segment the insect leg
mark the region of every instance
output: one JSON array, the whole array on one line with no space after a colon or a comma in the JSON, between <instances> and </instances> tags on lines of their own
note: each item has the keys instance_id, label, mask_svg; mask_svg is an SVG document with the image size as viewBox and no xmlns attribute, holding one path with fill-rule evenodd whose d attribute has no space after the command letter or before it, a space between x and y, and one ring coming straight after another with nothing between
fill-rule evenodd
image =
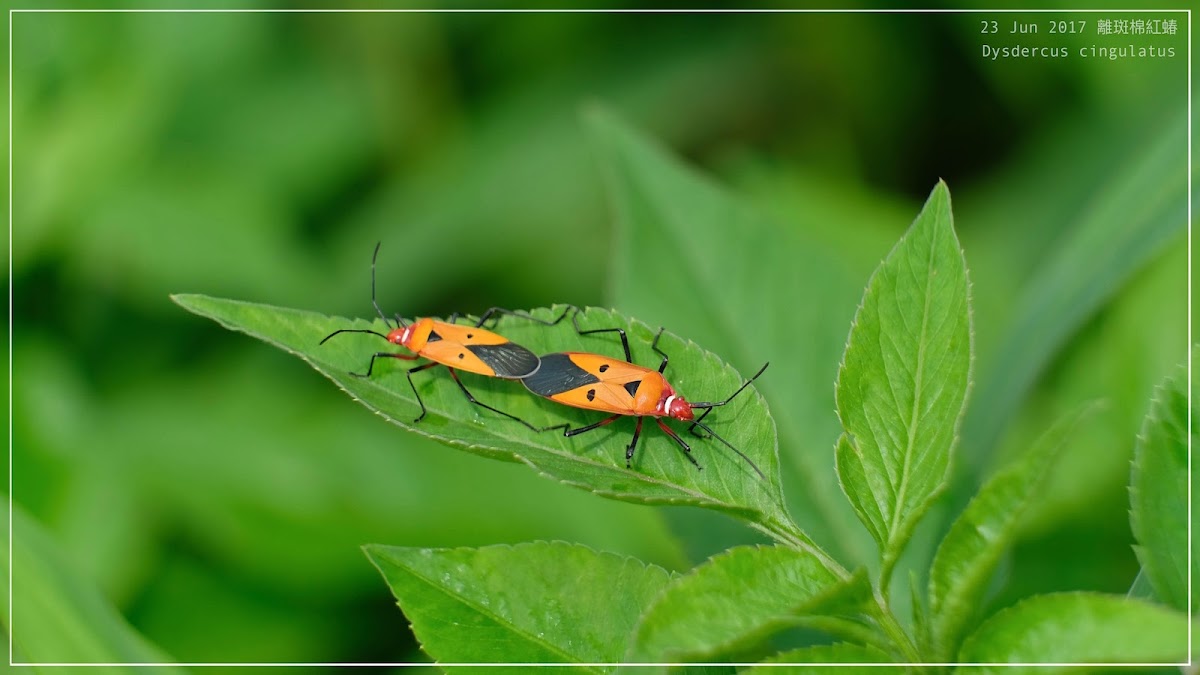
<instances>
[{"instance_id":1,"label":"insect leg","mask_svg":"<svg viewBox=\"0 0 1200 675\"><path fill-rule=\"evenodd\" d=\"M568 425L561 425L553 428L564 428L564 437L570 437L575 436L607 425L624 416L620 414L615 414L596 423L587 426L574 429L570 429Z\"/></svg>"},{"instance_id":2,"label":"insect leg","mask_svg":"<svg viewBox=\"0 0 1200 675\"><path fill-rule=\"evenodd\" d=\"M562 321L571 310L579 311L574 305L568 305L564 310L562 314L555 319L550 320L537 318L525 312L515 311L497 307L489 308L479 319L475 326L478 327L483 327L485 323L495 317L497 323L501 317L494 315L507 315L514 316L546 325L551 326L555 325ZM493 327L497 324L493 322Z\"/></svg>"},{"instance_id":3,"label":"insect leg","mask_svg":"<svg viewBox=\"0 0 1200 675\"><path fill-rule=\"evenodd\" d=\"M627 448L626 453L626 462L627 468L631 468L631 462L638 442L644 419L644 417L640 416L637 419L637 423L630 444Z\"/></svg>"},{"instance_id":4,"label":"insect leg","mask_svg":"<svg viewBox=\"0 0 1200 675\"><path fill-rule=\"evenodd\" d=\"M413 373L419 372L442 364L431 362L411 368L407 372L407 377L414 394L421 409L421 413L418 417L414 419L414 424L420 422L427 413L426 409L422 400L411 377ZM397 356L393 354L381 354L388 356Z\"/></svg>"},{"instance_id":5,"label":"insect leg","mask_svg":"<svg viewBox=\"0 0 1200 675\"><path fill-rule=\"evenodd\" d=\"M349 373L352 375L363 378L369 378L373 370L375 359L384 357L405 360L417 360L419 357L415 355L407 355L390 352L378 352L372 355L366 373Z\"/></svg>"},{"instance_id":6,"label":"insect leg","mask_svg":"<svg viewBox=\"0 0 1200 675\"><path fill-rule=\"evenodd\" d=\"M620 336L625 356L626 361L632 363L631 353L627 337L624 329L618 327L597 329L584 330L579 326L578 321L579 311L573 317L573 322L578 334L583 335L606 332L617 332Z\"/></svg>"},{"instance_id":7,"label":"insect leg","mask_svg":"<svg viewBox=\"0 0 1200 675\"><path fill-rule=\"evenodd\" d=\"M658 370L660 374L664 372L667 366L669 358L667 354L658 348L658 343L665 328L661 326L652 343L652 350L663 357L662 361Z\"/></svg>"},{"instance_id":8,"label":"insect leg","mask_svg":"<svg viewBox=\"0 0 1200 675\"><path fill-rule=\"evenodd\" d=\"M691 453L691 447L673 430L660 419L656 419L658 426L669 436L676 442L683 451L688 460L695 465L698 469L703 470Z\"/></svg>"},{"instance_id":9,"label":"insect leg","mask_svg":"<svg viewBox=\"0 0 1200 675\"><path fill-rule=\"evenodd\" d=\"M471 403L519 422L534 431L545 431L546 429L535 427L524 420L513 415L490 406L479 401L473 396L461 381L455 369L451 368L449 371L452 377L467 398Z\"/></svg>"}]
</instances>

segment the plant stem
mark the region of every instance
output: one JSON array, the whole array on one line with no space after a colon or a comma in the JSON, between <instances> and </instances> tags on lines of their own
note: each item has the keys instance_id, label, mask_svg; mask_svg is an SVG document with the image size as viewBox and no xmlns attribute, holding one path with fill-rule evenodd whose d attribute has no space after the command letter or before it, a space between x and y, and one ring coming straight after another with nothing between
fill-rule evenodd
<instances>
[{"instance_id":1,"label":"plant stem","mask_svg":"<svg viewBox=\"0 0 1200 675\"><path fill-rule=\"evenodd\" d=\"M877 621L879 626L890 639L904 659L910 663L919 663L922 659L912 640L897 620L881 591L875 591L877 610L874 617Z\"/></svg>"},{"instance_id":2,"label":"plant stem","mask_svg":"<svg viewBox=\"0 0 1200 675\"><path fill-rule=\"evenodd\" d=\"M833 558L808 537L793 521L787 520L772 519L765 522L752 522L751 525L781 543L796 549L802 550L814 556L830 572L842 580L850 579L851 574Z\"/></svg>"},{"instance_id":3,"label":"plant stem","mask_svg":"<svg viewBox=\"0 0 1200 675\"><path fill-rule=\"evenodd\" d=\"M898 561L899 553L895 551L891 541L884 547L882 555L879 583L880 591L883 596L887 595L889 590L891 578L895 565Z\"/></svg>"}]
</instances>

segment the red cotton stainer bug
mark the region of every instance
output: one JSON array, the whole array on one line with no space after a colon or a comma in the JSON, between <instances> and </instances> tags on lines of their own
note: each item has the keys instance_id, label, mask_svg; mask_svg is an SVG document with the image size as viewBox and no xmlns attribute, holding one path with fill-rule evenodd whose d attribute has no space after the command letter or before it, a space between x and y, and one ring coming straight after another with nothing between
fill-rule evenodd
<instances>
[{"instance_id":1,"label":"red cotton stainer bug","mask_svg":"<svg viewBox=\"0 0 1200 675\"><path fill-rule=\"evenodd\" d=\"M764 474L750 458L704 424L703 419L714 408L726 405L766 370L769 362L725 400L714 402L692 403L676 392L663 376L669 357L657 347L663 328L654 338L652 349L663 358L657 371L633 364L626 332L620 328L581 330L577 311L572 320L579 335L607 332L619 333L624 351L625 361L587 352L565 352L542 355L540 369L522 379L523 384L534 394L572 407L614 413L609 417L590 425L573 429L567 424L546 428L564 430L564 436L571 437L605 426L625 416L638 417L631 443L626 447L626 467L630 468L645 417L654 417L657 424L682 450L690 462L701 468L691 453L691 447L661 419L667 417L690 423L689 431L698 436L694 430L698 426L739 455L765 480ZM706 409L698 419L693 413L698 409Z\"/></svg>"},{"instance_id":2,"label":"red cotton stainer bug","mask_svg":"<svg viewBox=\"0 0 1200 675\"><path fill-rule=\"evenodd\" d=\"M539 371L540 359L526 348L482 327L489 319L505 313L548 325L558 324L570 309L554 320L542 320L527 314L494 307L485 312L475 324L457 325L458 313L453 314L444 322L429 318L420 318L408 324L397 314L395 318L396 326L385 334L371 329L339 329L322 339L320 345L337 335L345 333L364 333L377 336L413 353L377 352L372 355L365 373L350 373L358 377L370 378L377 358L391 358L410 361L424 358L430 362L407 369L407 378L421 410L413 423L418 423L426 416L427 410L412 379L412 374L441 365L447 367L452 378L471 403L519 422L536 432L540 429L513 415L478 401L460 380L457 370L504 379L521 379ZM372 259L372 304L387 326L388 320L376 301L376 261L380 247L377 243Z\"/></svg>"}]
</instances>

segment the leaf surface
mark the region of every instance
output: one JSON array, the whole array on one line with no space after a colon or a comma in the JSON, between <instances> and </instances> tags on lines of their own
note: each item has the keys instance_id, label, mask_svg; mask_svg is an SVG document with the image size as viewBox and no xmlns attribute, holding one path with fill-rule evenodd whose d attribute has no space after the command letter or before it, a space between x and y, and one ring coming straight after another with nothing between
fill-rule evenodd
<instances>
[{"instance_id":1,"label":"leaf surface","mask_svg":"<svg viewBox=\"0 0 1200 675\"><path fill-rule=\"evenodd\" d=\"M792 650L781 653L763 662L772 665L752 667L743 672L755 675L770 675L774 673L825 673L829 675L840 675L851 671L844 665L832 665L824 666L820 664L866 664L887 663L891 661L887 654L873 647L849 643L835 643ZM906 673L908 668L898 665L893 667L885 666L870 666L868 673ZM795 664L790 667L774 664Z\"/></svg>"},{"instance_id":2,"label":"leaf surface","mask_svg":"<svg viewBox=\"0 0 1200 675\"><path fill-rule=\"evenodd\" d=\"M669 572L624 556L598 552L583 546L559 542L452 549L424 549L370 545L364 550L383 575L426 652L442 663L617 663L621 659L638 617L656 594L669 582ZM593 665L581 668L582 672L608 672L612 669Z\"/></svg>"},{"instance_id":3,"label":"leaf surface","mask_svg":"<svg viewBox=\"0 0 1200 675\"><path fill-rule=\"evenodd\" d=\"M36 663L150 663L165 664L171 660L136 631L96 588L80 577L67 556L35 522L19 509L11 512L14 531L10 533L12 558L8 558L8 546L3 547L3 570L12 575L12 597L5 604L4 623L13 646L15 660ZM138 667L137 672L179 673L183 671L169 665ZM7 525L9 512L6 503L0 510Z\"/></svg>"},{"instance_id":4,"label":"leaf surface","mask_svg":"<svg viewBox=\"0 0 1200 675\"><path fill-rule=\"evenodd\" d=\"M880 545L884 586L915 524L944 485L969 384L972 344L966 266L954 232L948 188L940 182L910 229L872 276L852 328L836 387L837 408L845 431L836 446L837 471L843 488L864 525Z\"/></svg>"},{"instance_id":5,"label":"leaf surface","mask_svg":"<svg viewBox=\"0 0 1200 675\"><path fill-rule=\"evenodd\" d=\"M778 630L798 624L801 617L824 614L831 611L848 612L870 599L870 587L864 574L844 579L830 572L819 558L808 552L785 547L744 546L735 548L714 557L673 582L649 608L640 624L627 662L701 660L752 644Z\"/></svg>"},{"instance_id":6,"label":"leaf surface","mask_svg":"<svg viewBox=\"0 0 1200 675\"><path fill-rule=\"evenodd\" d=\"M988 584L1002 555L1012 544L1019 530L1022 516L1038 496L1050 470L1083 413L1079 412L1061 420L1043 435L1028 454L990 479L953 524L939 546L932 563L929 580L931 630L941 659L948 660L956 650L969 622L983 603Z\"/></svg>"},{"instance_id":7,"label":"leaf surface","mask_svg":"<svg viewBox=\"0 0 1200 675\"><path fill-rule=\"evenodd\" d=\"M652 504L684 504L713 509L750 520L769 531L792 530L780 493L775 427L763 399L751 386L728 405L715 411L705 422L755 462L766 478L714 439L703 439L686 434L686 424L675 423L676 430L688 440L703 471L689 463L678 446L651 423L644 428L632 470L625 468L624 452L635 422L626 419L583 435L567 438L559 431L538 432L470 403L441 368L413 375L429 414L414 425L419 409L404 371L413 365L392 359L377 359L372 378L357 377L374 352L403 350L368 334L345 334L320 345L320 341L335 330L345 328L388 330L381 321L350 320L299 310L193 295L172 296L184 308L257 338L300 357L364 405L404 429L477 454L507 461L520 461L557 480L613 499ZM722 400L743 384L743 377L714 355L666 333L659 346L671 356L669 378L678 392L693 400ZM604 419L602 414L572 408L529 394L519 382L490 379L464 372L462 381L480 401L543 428L568 422L575 428ZM607 335L579 336L569 319L549 327L517 317L503 317L496 331L537 354L560 351L588 351L623 358L619 339ZM579 318L581 329L623 326L629 333L635 360L656 366L657 359L648 347L656 332L646 325L601 309L591 309ZM542 319L560 316L564 308L533 310Z\"/></svg>"},{"instance_id":8,"label":"leaf surface","mask_svg":"<svg viewBox=\"0 0 1200 675\"><path fill-rule=\"evenodd\" d=\"M826 479L834 468L826 439L836 438L837 424L830 412L836 364L845 342L842 327L850 320L861 286L827 244L805 229L769 218L683 163L653 139L629 127L614 115L594 111L586 118L612 205L614 225L609 297L614 306L637 316L650 317L722 354L745 370L768 360L773 365L757 385L783 413L776 418L782 440L788 502L811 535L850 561L866 564L873 547L833 482ZM713 529L692 524L679 529Z\"/></svg>"},{"instance_id":9,"label":"leaf surface","mask_svg":"<svg viewBox=\"0 0 1200 675\"><path fill-rule=\"evenodd\" d=\"M1179 663L1187 659L1187 616L1152 603L1096 593L1077 592L1035 596L997 613L986 621L965 641L958 660L964 663L986 664L991 663ZM976 668L963 668L964 672L1008 672L1006 668L981 666Z\"/></svg>"},{"instance_id":10,"label":"leaf surface","mask_svg":"<svg viewBox=\"0 0 1200 675\"><path fill-rule=\"evenodd\" d=\"M1197 437L1194 431L1189 440L1188 423L1189 416L1186 372L1181 372L1163 382L1156 390L1136 444L1130 488L1132 530L1138 543L1134 549L1156 596L1177 609L1187 611L1198 606L1195 595L1188 599L1188 503L1189 483L1196 487L1194 474L1189 478L1188 455L1189 441L1195 448ZM1192 551L1192 579L1200 579L1200 557ZM1193 409L1192 419L1194 424L1197 418Z\"/></svg>"}]
</instances>

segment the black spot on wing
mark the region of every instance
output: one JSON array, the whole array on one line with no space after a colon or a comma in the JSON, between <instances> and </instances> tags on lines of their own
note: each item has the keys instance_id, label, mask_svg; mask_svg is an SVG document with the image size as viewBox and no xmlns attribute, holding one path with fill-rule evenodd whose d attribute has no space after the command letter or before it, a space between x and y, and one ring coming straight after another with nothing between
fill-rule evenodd
<instances>
[{"instance_id":1,"label":"black spot on wing","mask_svg":"<svg viewBox=\"0 0 1200 675\"><path fill-rule=\"evenodd\" d=\"M521 380L531 392L540 396L549 397L587 385L599 382L597 377L576 365L567 354L559 353L553 353L541 357L541 367L533 374Z\"/></svg>"},{"instance_id":2,"label":"black spot on wing","mask_svg":"<svg viewBox=\"0 0 1200 675\"><path fill-rule=\"evenodd\" d=\"M467 348L494 371L497 377L511 379L524 378L539 368L539 358L524 347L510 342L494 345L468 345Z\"/></svg>"},{"instance_id":3,"label":"black spot on wing","mask_svg":"<svg viewBox=\"0 0 1200 675\"><path fill-rule=\"evenodd\" d=\"M427 339L428 343L429 342L439 341L443 339L436 331L431 330Z\"/></svg>"},{"instance_id":4,"label":"black spot on wing","mask_svg":"<svg viewBox=\"0 0 1200 675\"><path fill-rule=\"evenodd\" d=\"M631 397L636 395L636 392L639 387L641 383L641 379L636 381L628 382L623 385Z\"/></svg>"}]
</instances>

